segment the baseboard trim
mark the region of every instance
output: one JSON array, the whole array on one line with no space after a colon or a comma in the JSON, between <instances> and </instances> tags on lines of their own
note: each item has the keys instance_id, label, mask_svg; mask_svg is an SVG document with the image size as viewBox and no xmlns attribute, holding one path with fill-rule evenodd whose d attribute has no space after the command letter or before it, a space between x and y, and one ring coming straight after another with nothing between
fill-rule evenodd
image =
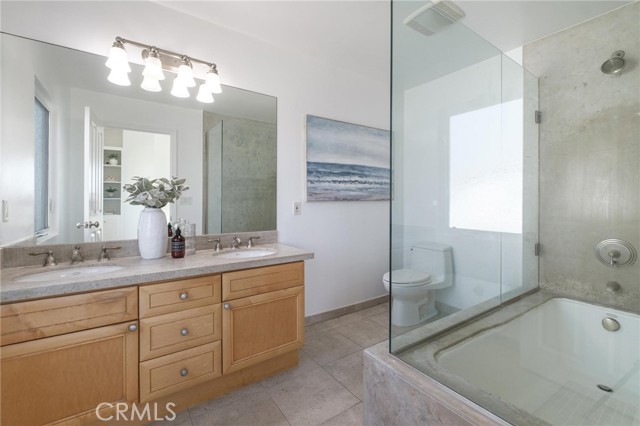
<instances>
[{"instance_id":1,"label":"baseboard trim","mask_svg":"<svg viewBox=\"0 0 640 426\"><path fill-rule=\"evenodd\" d=\"M309 326L320 322L332 319L372 307L382 303L387 303L390 295L386 294L381 296L365 301L343 307L333 310L305 317L305 326Z\"/></svg>"}]
</instances>

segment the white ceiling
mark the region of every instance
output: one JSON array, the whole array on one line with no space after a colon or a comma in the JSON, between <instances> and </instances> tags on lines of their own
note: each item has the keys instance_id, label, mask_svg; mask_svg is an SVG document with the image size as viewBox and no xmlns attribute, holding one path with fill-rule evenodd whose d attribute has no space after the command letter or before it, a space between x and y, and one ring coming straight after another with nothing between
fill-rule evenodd
<instances>
[{"instance_id":1,"label":"white ceiling","mask_svg":"<svg viewBox=\"0 0 640 426\"><path fill-rule=\"evenodd\" d=\"M236 31L296 53L313 57L378 81L389 81L390 43L390 2L381 0L337 1L187 1L157 1L162 5ZM503 51L507 51L579 23L629 3L629 1L607 0L573 0L569 1L521 0L484 1L480 0L457 0L456 3L467 13L461 22ZM416 9L424 2L417 1Z\"/></svg>"}]
</instances>

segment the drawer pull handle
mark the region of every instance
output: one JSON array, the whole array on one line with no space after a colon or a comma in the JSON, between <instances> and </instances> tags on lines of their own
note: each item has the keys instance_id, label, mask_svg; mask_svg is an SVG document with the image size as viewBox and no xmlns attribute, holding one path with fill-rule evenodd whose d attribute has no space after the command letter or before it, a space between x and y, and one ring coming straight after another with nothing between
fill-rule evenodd
<instances>
[{"instance_id":1,"label":"drawer pull handle","mask_svg":"<svg viewBox=\"0 0 640 426\"><path fill-rule=\"evenodd\" d=\"M185 368L180 371L180 375L183 377L186 377L188 374L188 369Z\"/></svg>"},{"instance_id":2,"label":"drawer pull handle","mask_svg":"<svg viewBox=\"0 0 640 426\"><path fill-rule=\"evenodd\" d=\"M183 328L180 333L182 336L186 336L190 333L189 332L187 328Z\"/></svg>"},{"instance_id":3,"label":"drawer pull handle","mask_svg":"<svg viewBox=\"0 0 640 426\"><path fill-rule=\"evenodd\" d=\"M229 310L231 309L231 305L229 303L225 303L223 306L225 310Z\"/></svg>"},{"instance_id":4,"label":"drawer pull handle","mask_svg":"<svg viewBox=\"0 0 640 426\"><path fill-rule=\"evenodd\" d=\"M131 332L135 332L137 330L137 326L136 324L132 324L128 326L128 330Z\"/></svg>"},{"instance_id":5,"label":"drawer pull handle","mask_svg":"<svg viewBox=\"0 0 640 426\"><path fill-rule=\"evenodd\" d=\"M187 300L188 298L188 294L187 292L183 292L179 294L181 295L179 296L181 300Z\"/></svg>"}]
</instances>

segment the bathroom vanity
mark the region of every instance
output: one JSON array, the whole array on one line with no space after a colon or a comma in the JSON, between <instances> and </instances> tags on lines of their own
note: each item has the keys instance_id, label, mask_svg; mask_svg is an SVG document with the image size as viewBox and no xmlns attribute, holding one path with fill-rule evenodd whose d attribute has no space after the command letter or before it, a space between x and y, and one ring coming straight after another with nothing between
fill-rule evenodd
<instances>
[{"instance_id":1,"label":"bathroom vanity","mask_svg":"<svg viewBox=\"0 0 640 426\"><path fill-rule=\"evenodd\" d=\"M226 259L209 251L202 251L180 262L167 258L146 262L138 258L124 258L111 263L123 266L120 270L92 277L59 279L47 285L15 281L37 270L33 268L9 268L2 271L1 335L2 401L1 423L9 425L86 424L99 422L96 407L102 408L99 417L112 417L117 403L125 403L129 414L135 402L140 413L147 403L151 403L151 414L158 418L171 414L167 407L176 412L296 365L304 337L304 260L313 258L312 253L279 244L270 244L278 253L264 258ZM140 424L154 419L146 417Z\"/></svg>"}]
</instances>

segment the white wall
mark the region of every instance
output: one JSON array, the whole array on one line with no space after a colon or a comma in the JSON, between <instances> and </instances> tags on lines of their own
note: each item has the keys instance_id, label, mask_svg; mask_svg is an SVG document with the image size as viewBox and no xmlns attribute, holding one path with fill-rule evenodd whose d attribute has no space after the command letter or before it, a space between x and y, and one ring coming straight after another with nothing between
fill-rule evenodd
<instances>
[{"instance_id":1,"label":"white wall","mask_svg":"<svg viewBox=\"0 0 640 426\"><path fill-rule=\"evenodd\" d=\"M306 262L306 315L311 315L373 298L384 294L381 277L388 267L388 202L318 203L304 203L301 216L292 216L292 203L304 199L304 127L305 113L379 128L388 129L389 105L389 81L375 81L262 42L218 26L184 15L151 2L2 2L1 6L2 30L8 32L104 55L117 35L201 58L209 58L217 63L223 83L275 96L278 100L278 228L280 241L314 251L316 259ZM387 26L379 30L389 32Z\"/></svg>"}]
</instances>

